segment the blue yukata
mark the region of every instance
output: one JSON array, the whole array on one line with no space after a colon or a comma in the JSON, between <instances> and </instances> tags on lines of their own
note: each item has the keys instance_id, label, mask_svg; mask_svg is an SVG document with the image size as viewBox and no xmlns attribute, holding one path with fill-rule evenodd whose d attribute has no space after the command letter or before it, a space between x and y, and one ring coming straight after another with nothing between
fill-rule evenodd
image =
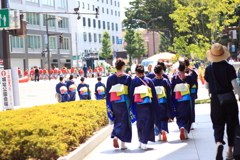
<instances>
[{"instance_id":1,"label":"blue yukata","mask_svg":"<svg viewBox=\"0 0 240 160\"><path fill-rule=\"evenodd\" d=\"M195 87L191 89L193 91L191 91L193 99L192 102L192 122L195 122L195 99L199 98L197 97L198 87L198 77L197 73L193 70L191 69L189 69L184 72L188 74L189 74L189 70L191 70L192 74L191 72L191 75L193 78L194 83Z\"/></svg>"},{"instance_id":2,"label":"blue yukata","mask_svg":"<svg viewBox=\"0 0 240 160\"><path fill-rule=\"evenodd\" d=\"M131 142L132 138L132 130L130 117L129 106L129 94L125 95L121 96L121 100L111 101L111 97L109 92L112 87L113 86L117 84L122 84L128 87L127 92L129 93L129 87L130 85L132 80L130 76L125 74L120 76L115 75L117 74L113 74L108 77L106 89L106 101L108 118L112 121L114 121L114 125L113 130L111 134L111 138L117 137L119 139L123 142Z\"/></svg>"},{"instance_id":3,"label":"blue yukata","mask_svg":"<svg viewBox=\"0 0 240 160\"><path fill-rule=\"evenodd\" d=\"M57 84L56 87L56 91L60 96L60 102L67 102L68 100L68 95L66 91L66 94L62 94L60 91L60 89L63 85L64 86L67 88L66 84L65 83L61 83L61 82Z\"/></svg>"},{"instance_id":4,"label":"blue yukata","mask_svg":"<svg viewBox=\"0 0 240 160\"><path fill-rule=\"evenodd\" d=\"M158 100L158 104L159 106L162 110L159 116L161 123L158 124L158 127L156 124L155 134L157 135L160 133L158 132L164 131L169 132L168 129L168 118L173 119L174 117L173 113L174 113L173 107L172 105L170 93L171 89L171 85L169 83L167 79L163 78L154 77L156 78L152 79L153 82L156 88L158 86L164 87L165 91L166 97L161 98Z\"/></svg>"},{"instance_id":5,"label":"blue yukata","mask_svg":"<svg viewBox=\"0 0 240 160\"><path fill-rule=\"evenodd\" d=\"M153 79L157 76L153 73L150 73L145 76L151 79ZM163 73L162 77L163 75L163 78L167 79L168 83L172 84L171 83L171 81L169 79L167 74Z\"/></svg>"},{"instance_id":6,"label":"blue yukata","mask_svg":"<svg viewBox=\"0 0 240 160\"><path fill-rule=\"evenodd\" d=\"M99 82L97 84L96 82L95 88L95 92L96 100L98 100L105 99L106 95L105 91L106 93L106 88L104 84L105 83ZM103 87L104 89L104 91L100 91L96 90L99 88L97 87Z\"/></svg>"},{"instance_id":7,"label":"blue yukata","mask_svg":"<svg viewBox=\"0 0 240 160\"><path fill-rule=\"evenodd\" d=\"M177 75L172 78L172 99L174 103L174 106L176 110L176 114L177 124L179 128L179 129L183 127L188 131L188 133L190 132L190 128L192 123L192 102L193 98L191 92L191 88L193 87L194 83L193 77L190 75L186 76L183 80L178 77L180 76ZM188 84L190 93L186 95L183 95L181 99L178 99L175 94L174 89L177 84Z\"/></svg>"},{"instance_id":8,"label":"blue yukata","mask_svg":"<svg viewBox=\"0 0 240 160\"><path fill-rule=\"evenodd\" d=\"M90 90L89 89L89 85L87 84L82 84L80 83L77 88L78 93L80 101L81 100L90 100L91 98ZM88 89L84 91L79 91L82 89L80 88L84 88L83 87Z\"/></svg>"},{"instance_id":9,"label":"blue yukata","mask_svg":"<svg viewBox=\"0 0 240 160\"><path fill-rule=\"evenodd\" d=\"M131 98L130 102L131 112L131 116L132 122L138 121L137 122L138 138L141 143L146 144L150 141L155 142L154 125L154 124L158 126L159 126L162 120L161 117L159 118L160 114L161 116L161 111L165 109L158 105L158 101L155 88L153 83L151 79L147 77L135 77L132 82L131 84L130 91ZM151 88L152 94L152 98L148 98L151 100L149 102L145 103L134 102L134 94L135 88L139 86L144 85L143 80L147 85L147 86Z\"/></svg>"},{"instance_id":10,"label":"blue yukata","mask_svg":"<svg viewBox=\"0 0 240 160\"><path fill-rule=\"evenodd\" d=\"M76 97L76 89L72 91L71 91L70 87L71 85L75 85L75 82L72 80L68 81L66 83L68 91L69 97L69 101L75 101Z\"/></svg>"}]
</instances>

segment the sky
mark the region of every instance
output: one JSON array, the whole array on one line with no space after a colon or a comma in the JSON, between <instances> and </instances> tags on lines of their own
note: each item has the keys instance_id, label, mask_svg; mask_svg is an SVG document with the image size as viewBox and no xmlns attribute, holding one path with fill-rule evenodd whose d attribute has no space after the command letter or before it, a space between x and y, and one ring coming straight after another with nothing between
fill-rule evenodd
<instances>
[{"instance_id":1,"label":"sky","mask_svg":"<svg viewBox=\"0 0 240 160\"><path fill-rule=\"evenodd\" d=\"M125 10L124 7L130 7L129 2L134 0L122 0L120 1L121 9L121 18L122 20L125 19L125 13L124 15Z\"/></svg>"}]
</instances>

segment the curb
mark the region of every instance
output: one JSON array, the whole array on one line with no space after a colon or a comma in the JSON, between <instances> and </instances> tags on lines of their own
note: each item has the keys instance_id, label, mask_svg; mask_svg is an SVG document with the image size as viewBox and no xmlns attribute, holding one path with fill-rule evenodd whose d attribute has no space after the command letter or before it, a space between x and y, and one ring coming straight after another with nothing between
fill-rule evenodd
<instances>
[{"instance_id":1,"label":"curb","mask_svg":"<svg viewBox=\"0 0 240 160\"><path fill-rule=\"evenodd\" d=\"M92 137L79 147L68 155L69 156L63 157L58 158L58 160L81 160L83 159L93 150L102 142L109 136L112 131L113 125L110 125L100 130L99 133L98 133Z\"/></svg>"}]
</instances>

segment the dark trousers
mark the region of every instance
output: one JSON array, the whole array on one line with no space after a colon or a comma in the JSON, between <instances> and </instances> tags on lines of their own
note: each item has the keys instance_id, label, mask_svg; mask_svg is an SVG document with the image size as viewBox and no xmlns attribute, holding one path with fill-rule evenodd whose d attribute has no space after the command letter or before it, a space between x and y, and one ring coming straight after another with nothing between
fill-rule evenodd
<instances>
[{"instance_id":1,"label":"dark trousers","mask_svg":"<svg viewBox=\"0 0 240 160\"><path fill-rule=\"evenodd\" d=\"M225 124L226 124L228 141L228 146L234 146L234 142L235 128L238 124L239 126L238 113L238 108L237 101L232 104L227 105L223 106L220 106L220 103L218 99L217 94L212 94L211 99L211 118L213 125L214 132L215 142L220 142L223 144L225 144L224 139L223 141L224 137Z\"/></svg>"},{"instance_id":2,"label":"dark trousers","mask_svg":"<svg viewBox=\"0 0 240 160\"><path fill-rule=\"evenodd\" d=\"M39 80L39 74L35 74L35 83L37 79L38 82Z\"/></svg>"},{"instance_id":3,"label":"dark trousers","mask_svg":"<svg viewBox=\"0 0 240 160\"><path fill-rule=\"evenodd\" d=\"M84 77L87 78L87 72L84 72Z\"/></svg>"}]
</instances>

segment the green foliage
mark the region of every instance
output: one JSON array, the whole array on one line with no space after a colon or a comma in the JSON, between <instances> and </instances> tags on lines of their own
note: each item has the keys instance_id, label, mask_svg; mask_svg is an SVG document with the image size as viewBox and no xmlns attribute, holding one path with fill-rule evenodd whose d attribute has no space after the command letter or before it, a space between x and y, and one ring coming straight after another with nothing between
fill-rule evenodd
<instances>
[{"instance_id":1,"label":"green foliage","mask_svg":"<svg viewBox=\"0 0 240 160\"><path fill-rule=\"evenodd\" d=\"M127 29L126 32L126 34L124 38L124 41L128 43L128 45L123 48L126 50L126 51L129 57L129 64L131 67L132 63L132 56L133 58L135 54L136 56L137 46L136 42L135 34L134 30L130 29Z\"/></svg>"},{"instance_id":2,"label":"green foliage","mask_svg":"<svg viewBox=\"0 0 240 160\"><path fill-rule=\"evenodd\" d=\"M169 50L169 46L171 46L170 39L169 37L168 39L168 37L163 34L165 33L160 32L160 41L159 48L159 52L168 52Z\"/></svg>"},{"instance_id":3,"label":"green foliage","mask_svg":"<svg viewBox=\"0 0 240 160\"><path fill-rule=\"evenodd\" d=\"M144 39L141 33L137 32L136 32L134 36L135 36L136 44L136 51L134 55L133 54L133 58L138 58L138 62L140 62L140 58L144 56L146 53L146 45L144 41Z\"/></svg>"},{"instance_id":4,"label":"green foliage","mask_svg":"<svg viewBox=\"0 0 240 160\"><path fill-rule=\"evenodd\" d=\"M104 58L105 59L109 58L112 54L112 44L110 39L110 35L108 31L103 31L102 38L101 40L102 46L100 50L101 50L100 53L100 57Z\"/></svg>"},{"instance_id":5,"label":"green foliage","mask_svg":"<svg viewBox=\"0 0 240 160\"><path fill-rule=\"evenodd\" d=\"M106 115L106 110L105 101L96 101L91 100L87 101L81 101L62 103L32 107L33 108L27 108L2 112L0 114L0 160L24 160L31 158L41 160L56 160L57 158L65 155L80 145L78 144L84 143L92 134L92 133L101 128L108 123L108 119Z\"/></svg>"}]
</instances>

